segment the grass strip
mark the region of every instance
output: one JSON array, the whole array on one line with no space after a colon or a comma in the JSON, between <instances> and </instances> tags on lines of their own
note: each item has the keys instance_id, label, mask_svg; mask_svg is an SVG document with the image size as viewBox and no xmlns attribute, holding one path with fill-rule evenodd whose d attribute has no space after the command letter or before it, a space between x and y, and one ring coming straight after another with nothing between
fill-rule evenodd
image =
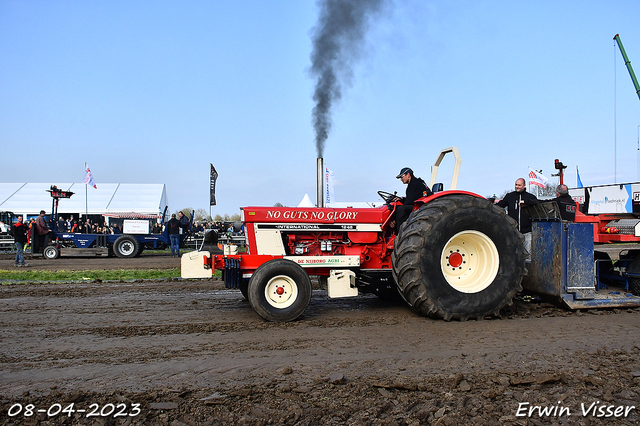
<instances>
[{"instance_id":1,"label":"grass strip","mask_svg":"<svg viewBox=\"0 0 640 426\"><path fill-rule=\"evenodd\" d=\"M102 270L66 271L67 270L49 271L23 270L0 270L0 283L4 280L10 281L13 283L17 281L32 282L55 281L66 282L70 281L119 280L158 279L175 278L181 276L180 268L174 268L170 269L164 269ZM216 270L213 277L221 277L221 271Z\"/></svg>"},{"instance_id":2,"label":"grass strip","mask_svg":"<svg viewBox=\"0 0 640 426\"><path fill-rule=\"evenodd\" d=\"M52 271L22 270L0 270L0 280L25 281L71 281L108 280L125 280L148 279L160 279L180 277L180 268L174 268L170 269L151 269L129 270L122 269L106 270L95 270L73 271L62 270Z\"/></svg>"}]
</instances>

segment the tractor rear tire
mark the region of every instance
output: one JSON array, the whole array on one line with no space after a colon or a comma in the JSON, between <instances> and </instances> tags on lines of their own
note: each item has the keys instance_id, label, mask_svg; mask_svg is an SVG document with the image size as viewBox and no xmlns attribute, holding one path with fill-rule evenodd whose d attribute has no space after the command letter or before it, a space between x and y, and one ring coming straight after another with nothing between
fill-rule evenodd
<instances>
[{"instance_id":1,"label":"tractor rear tire","mask_svg":"<svg viewBox=\"0 0 640 426\"><path fill-rule=\"evenodd\" d=\"M425 204L411 214L395 239L392 260L394 277L403 297L420 315L451 320L481 319L488 315L498 316L502 308L511 304L516 293L522 290L521 283L525 268L526 253L523 243L524 237L518 232L516 222L507 216L504 210L495 206L488 200L473 195L457 194L440 197Z\"/></svg>"},{"instance_id":2,"label":"tractor rear tire","mask_svg":"<svg viewBox=\"0 0 640 426\"><path fill-rule=\"evenodd\" d=\"M284 259L275 259L265 263L258 268L252 276L248 285L248 299L253 309L264 319L269 321L286 322L297 319L306 309L310 302L312 293L312 285L308 275L301 266L292 261Z\"/></svg>"},{"instance_id":3,"label":"tractor rear tire","mask_svg":"<svg viewBox=\"0 0 640 426\"><path fill-rule=\"evenodd\" d=\"M140 249L138 240L131 236L123 235L118 237L113 244L113 250L116 256L120 258L130 258L134 257L138 255Z\"/></svg>"}]
</instances>

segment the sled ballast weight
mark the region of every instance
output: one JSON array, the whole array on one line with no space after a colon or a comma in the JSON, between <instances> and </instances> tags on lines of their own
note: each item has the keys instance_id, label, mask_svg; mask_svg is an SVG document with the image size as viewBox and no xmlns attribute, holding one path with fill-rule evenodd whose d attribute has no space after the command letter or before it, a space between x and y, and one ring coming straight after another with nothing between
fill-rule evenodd
<instances>
[{"instance_id":1,"label":"sled ballast weight","mask_svg":"<svg viewBox=\"0 0 640 426\"><path fill-rule=\"evenodd\" d=\"M409 218L398 232L391 226L396 203L390 193L378 192L387 203L377 208L309 208L247 207L243 209L247 253L239 253L230 246L219 248L214 232L208 234L201 250L183 255L181 275L185 278L210 278L214 269L222 270L226 288L239 288L256 312L264 319L272 321L291 321L303 314L312 296L311 276L317 276L330 297L344 297L357 296L359 292L372 293L384 298L401 297L421 315L437 318L464 320L498 314L502 307L511 304L516 293L521 290L521 281L525 271L525 250L515 222L506 216L505 211L484 198L472 193L460 191L443 191L417 201Z\"/></svg>"}]
</instances>

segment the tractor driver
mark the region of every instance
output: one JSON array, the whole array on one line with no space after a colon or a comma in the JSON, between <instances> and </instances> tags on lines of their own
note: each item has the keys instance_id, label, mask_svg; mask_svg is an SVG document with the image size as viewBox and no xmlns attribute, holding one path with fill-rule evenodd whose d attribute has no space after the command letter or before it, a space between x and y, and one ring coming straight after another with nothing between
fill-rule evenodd
<instances>
[{"instance_id":1,"label":"tractor driver","mask_svg":"<svg viewBox=\"0 0 640 426\"><path fill-rule=\"evenodd\" d=\"M403 199L397 197L394 201L402 201L402 205L396 207L395 220L391 222L391 226L399 230L403 222L407 220L413 209L416 200L424 196L429 196L433 194L422 178L414 176L412 168L404 167L396 177L397 179L401 179L402 183L407 185L405 198Z\"/></svg>"}]
</instances>

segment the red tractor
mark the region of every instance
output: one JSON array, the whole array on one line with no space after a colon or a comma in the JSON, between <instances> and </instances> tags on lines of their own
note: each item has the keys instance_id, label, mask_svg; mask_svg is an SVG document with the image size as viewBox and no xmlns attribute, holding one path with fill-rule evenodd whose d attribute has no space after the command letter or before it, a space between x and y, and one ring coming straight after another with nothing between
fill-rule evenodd
<instances>
[{"instance_id":1,"label":"red tractor","mask_svg":"<svg viewBox=\"0 0 640 426\"><path fill-rule=\"evenodd\" d=\"M310 208L244 207L243 216L248 253L240 253L232 246L217 247L215 235L212 231L200 251L185 254L182 259L182 277L187 278L210 278L214 269L222 270L226 288L239 288L261 318L272 321L290 321L299 317L306 309L312 296L311 276L317 276L328 292L329 297L357 296L358 292L372 293L385 298L399 295L421 315L439 318L464 320L498 314L521 289L521 281L524 274L526 253L515 222L506 216L505 211L479 195L457 190L438 191L441 184L434 185L438 165L447 151L457 155L457 148L444 149L435 165L430 185L436 193L417 201L410 216L397 232L390 226L397 204L394 193L378 192L386 203L377 208ZM451 188L455 188L459 161L458 156Z\"/></svg>"}]
</instances>

